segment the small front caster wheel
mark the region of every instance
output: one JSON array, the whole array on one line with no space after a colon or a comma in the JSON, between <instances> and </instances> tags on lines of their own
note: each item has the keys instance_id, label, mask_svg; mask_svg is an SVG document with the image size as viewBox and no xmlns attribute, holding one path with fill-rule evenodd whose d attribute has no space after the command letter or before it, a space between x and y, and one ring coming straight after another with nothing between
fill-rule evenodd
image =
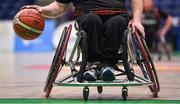
<instances>
[{"instance_id":1,"label":"small front caster wheel","mask_svg":"<svg viewBox=\"0 0 180 104\"><path fill-rule=\"evenodd\" d=\"M89 88L87 87L86 86L83 90L83 97L86 102L88 100L89 92Z\"/></svg>"},{"instance_id":2,"label":"small front caster wheel","mask_svg":"<svg viewBox=\"0 0 180 104\"><path fill-rule=\"evenodd\" d=\"M99 94L101 94L103 90L103 87L101 86L97 86L97 90Z\"/></svg>"},{"instance_id":3,"label":"small front caster wheel","mask_svg":"<svg viewBox=\"0 0 180 104\"><path fill-rule=\"evenodd\" d=\"M128 100L127 99L128 93L128 89L127 88L123 88L122 91L122 96L124 101Z\"/></svg>"}]
</instances>

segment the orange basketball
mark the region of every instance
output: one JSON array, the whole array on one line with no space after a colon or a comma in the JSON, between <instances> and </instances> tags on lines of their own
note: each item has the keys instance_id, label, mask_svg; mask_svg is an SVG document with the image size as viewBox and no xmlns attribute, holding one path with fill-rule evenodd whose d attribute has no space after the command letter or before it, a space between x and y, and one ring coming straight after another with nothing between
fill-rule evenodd
<instances>
[{"instance_id":1,"label":"orange basketball","mask_svg":"<svg viewBox=\"0 0 180 104\"><path fill-rule=\"evenodd\" d=\"M44 24L44 19L41 15L38 10L34 9L22 9L24 10L20 10L15 16L13 22L13 27L16 34L23 39L27 40L31 40L35 39L40 36L44 28L45 22Z\"/></svg>"}]
</instances>

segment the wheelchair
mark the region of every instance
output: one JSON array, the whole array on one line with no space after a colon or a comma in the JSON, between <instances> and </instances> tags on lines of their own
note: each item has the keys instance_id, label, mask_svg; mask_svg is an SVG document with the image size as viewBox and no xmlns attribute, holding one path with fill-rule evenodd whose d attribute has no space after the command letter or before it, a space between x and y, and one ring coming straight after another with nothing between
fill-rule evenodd
<instances>
[{"instance_id":1,"label":"wheelchair","mask_svg":"<svg viewBox=\"0 0 180 104\"><path fill-rule=\"evenodd\" d=\"M123 100L126 100L128 95L128 86L140 86L147 85L152 93L153 97L157 97L160 90L160 87L158 78L153 61L151 57L144 38L142 35L137 32L133 32L129 29L124 32L123 40L118 53L120 58L122 58L118 61L118 65L115 69L115 75L116 79L110 82L102 81L103 80L91 81L82 81L81 83L77 81L77 77L79 74L82 78L83 73L93 64L88 64L87 59L87 41L86 32L83 30L79 29L75 22L74 27L75 27L77 31L76 35L76 39L73 46L70 56L68 59L66 58L67 48L69 40L73 26L73 24L68 25L70 26L65 26L59 41L49 72L44 87L45 97L49 97L50 94L53 87L54 86L72 86L84 87L83 92L83 97L85 101L88 100L89 92L89 87L97 87L98 94L103 92L103 86L117 86L122 87L122 96ZM129 81L127 77L127 74L125 68L128 65L136 69L132 72L134 76L134 81ZM63 69L67 70L70 69L68 75L64 76L64 75L60 73ZM136 71L137 69L140 73L137 74ZM62 77L58 79L58 76ZM73 57L75 56L75 53L77 57ZM81 62L80 60L79 62L80 58L81 56ZM99 64L97 63L92 63L95 64Z\"/></svg>"}]
</instances>

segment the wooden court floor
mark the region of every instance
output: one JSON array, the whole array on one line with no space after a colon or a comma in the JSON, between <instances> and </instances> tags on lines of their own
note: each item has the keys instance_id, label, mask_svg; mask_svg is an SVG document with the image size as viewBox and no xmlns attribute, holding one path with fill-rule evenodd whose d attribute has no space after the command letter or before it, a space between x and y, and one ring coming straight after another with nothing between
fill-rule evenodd
<instances>
[{"instance_id":1,"label":"wooden court floor","mask_svg":"<svg viewBox=\"0 0 180 104\"><path fill-rule=\"evenodd\" d=\"M46 79L51 62L53 57L53 53L0 53L0 98L44 98L43 86ZM156 61L155 62L156 67L160 82L161 88L158 98L153 98L152 95L147 86L132 87L128 87L129 91L128 95L128 99L150 99L155 100L153 99L166 100L180 100L180 56L175 55L177 56L173 56L173 58L171 62L164 60L160 62ZM51 94L51 98L64 99L83 99L83 97L82 93L83 87L63 87L55 86L52 91ZM90 87L90 92L89 99L122 99L121 92L121 87L105 87L102 94L98 94L96 88L94 87Z\"/></svg>"}]
</instances>

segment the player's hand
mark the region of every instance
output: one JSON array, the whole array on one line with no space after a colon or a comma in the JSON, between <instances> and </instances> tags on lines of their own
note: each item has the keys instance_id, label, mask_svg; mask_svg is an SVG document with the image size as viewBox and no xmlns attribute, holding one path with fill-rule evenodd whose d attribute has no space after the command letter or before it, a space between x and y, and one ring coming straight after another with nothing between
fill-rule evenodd
<instances>
[{"instance_id":1,"label":"player's hand","mask_svg":"<svg viewBox=\"0 0 180 104\"><path fill-rule=\"evenodd\" d=\"M43 10L44 9L40 6L34 5L26 5L20 8L21 9L35 9L39 11L41 14Z\"/></svg>"},{"instance_id":2,"label":"player's hand","mask_svg":"<svg viewBox=\"0 0 180 104\"><path fill-rule=\"evenodd\" d=\"M167 32L165 29L161 29L157 31L157 34L161 42L165 42L165 36Z\"/></svg>"},{"instance_id":3,"label":"player's hand","mask_svg":"<svg viewBox=\"0 0 180 104\"><path fill-rule=\"evenodd\" d=\"M142 26L141 22L139 22L131 20L128 25L129 28L131 28L131 31L134 32L135 32L137 28L137 32L138 30L144 37L145 35L145 33L143 25Z\"/></svg>"}]
</instances>

